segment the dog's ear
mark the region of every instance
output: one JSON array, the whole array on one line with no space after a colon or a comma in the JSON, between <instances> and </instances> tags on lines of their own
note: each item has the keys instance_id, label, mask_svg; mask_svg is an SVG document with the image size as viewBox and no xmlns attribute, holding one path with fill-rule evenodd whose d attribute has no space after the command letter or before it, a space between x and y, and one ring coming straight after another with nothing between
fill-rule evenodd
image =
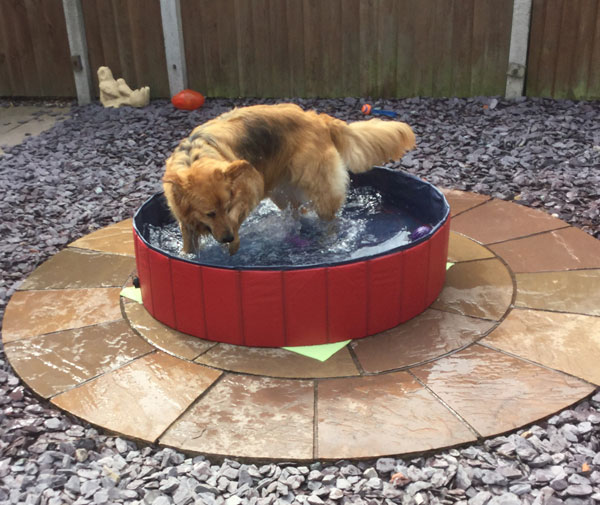
<instances>
[{"instance_id":1,"label":"dog's ear","mask_svg":"<svg viewBox=\"0 0 600 505\"><path fill-rule=\"evenodd\" d=\"M254 167L248 162L244 160L237 160L228 165L225 175L230 179L233 180L243 175L247 175L254 171L255 171Z\"/></svg>"},{"instance_id":2,"label":"dog's ear","mask_svg":"<svg viewBox=\"0 0 600 505\"><path fill-rule=\"evenodd\" d=\"M162 179L164 192L168 199L175 204L179 205L183 199L184 189L184 180L179 172L171 171L167 171L164 175Z\"/></svg>"}]
</instances>

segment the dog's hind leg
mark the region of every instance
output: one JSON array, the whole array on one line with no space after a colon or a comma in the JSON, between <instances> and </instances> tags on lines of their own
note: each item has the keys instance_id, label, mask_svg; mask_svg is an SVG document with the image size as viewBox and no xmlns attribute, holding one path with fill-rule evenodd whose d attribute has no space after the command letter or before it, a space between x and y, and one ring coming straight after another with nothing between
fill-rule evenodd
<instances>
[{"instance_id":1,"label":"dog's hind leg","mask_svg":"<svg viewBox=\"0 0 600 505\"><path fill-rule=\"evenodd\" d=\"M321 154L316 171L307 171L308 175L313 173L314 177L304 177L299 181L299 185L311 202L319 217L324 220L329 220L333 219L338 211L342 206L345 200L347 188L349 183L349 176L342 159L336 149L330 149Z\"/></svg>"}]
</instances>

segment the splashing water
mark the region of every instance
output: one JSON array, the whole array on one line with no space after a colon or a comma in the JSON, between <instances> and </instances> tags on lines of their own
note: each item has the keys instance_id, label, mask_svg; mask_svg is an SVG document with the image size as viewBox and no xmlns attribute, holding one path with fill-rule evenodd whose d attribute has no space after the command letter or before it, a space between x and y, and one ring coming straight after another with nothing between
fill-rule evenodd
<instances>
[{"instance_id":1,"label":"splashing water","mask_svg":"<svg viewBox=\"0 0 600 505\"><path fill-rule=\"evenodd\" d=\"M410 231L421 225L395 202L388 201L374 188L366 186L349 189L346 203L334 220L327 222L320 220L312 210L295 220L290 209L281 211L269 200L262 201L241 226L239 232L241 245L237 254L230 256L226 245L219 244L210 235L201 239L199 252L195 254L185 254L181 252L182 240L178 224L174 222L163 227L148 225L149 244L172 255L207 265L226 267L306 267L355 260L383 253L410 243Z\"/></svg>"}]
</instances>

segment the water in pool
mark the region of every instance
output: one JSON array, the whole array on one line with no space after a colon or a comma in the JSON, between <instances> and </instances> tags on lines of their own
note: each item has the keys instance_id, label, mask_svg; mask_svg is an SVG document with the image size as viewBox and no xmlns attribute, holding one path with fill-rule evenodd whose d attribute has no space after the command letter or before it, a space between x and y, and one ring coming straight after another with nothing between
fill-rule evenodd
<instances>
[{"instance_id":1,"label":"water in pool","mask_svg":"<svg viewBox=\"0 0 600 505\"><path fill-rule=\"evenodd\" d=\"M210 236L202 239L200 251L194 255L181 253L182 240L179 228L176 222L163 227L148 225L147 236L153 246L172 255L208 265L224 267L297 267L328 264L360 259L385 252L404 245L411 241L410 235L422 224L410 216L400 206L401 202L391 201L374 188L367 186L350 189L344 206L333 221L327 222L320 220L315 213L309 212L295 220L290 209L281 212L269 199L263 201L244 222L239 231L241 245L237 254L230 256L226 246L218 243Z\"/></svg>"}]
</instances>

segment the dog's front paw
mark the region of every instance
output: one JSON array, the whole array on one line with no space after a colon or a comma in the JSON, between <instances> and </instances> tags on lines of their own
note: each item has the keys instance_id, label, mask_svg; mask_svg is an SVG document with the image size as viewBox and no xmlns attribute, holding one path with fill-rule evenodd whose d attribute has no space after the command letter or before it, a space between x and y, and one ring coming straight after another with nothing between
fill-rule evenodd
<instances>
[{"instance_id":1,"label":"dog's front paw","mask_svg":"<svg viewBox=\"0 0 600 505\"><path fill-rule=\"evenodd\" d=\"M229 253L231 256L235 255L238 251L240 246L240 242L239 239L237 239L230 243L229 243L228 247L229 249Z\"/></svg>"}]
</instances>

